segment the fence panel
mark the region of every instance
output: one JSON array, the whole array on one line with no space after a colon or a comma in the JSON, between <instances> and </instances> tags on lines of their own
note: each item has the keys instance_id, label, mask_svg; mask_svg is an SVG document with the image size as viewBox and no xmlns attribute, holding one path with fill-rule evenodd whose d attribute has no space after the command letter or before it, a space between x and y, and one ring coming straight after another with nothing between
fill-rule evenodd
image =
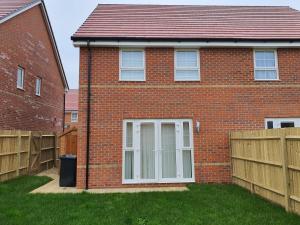
<instances>
[{"instance_id":1,"label":"fence panel","mask_svg":"<svg viewBox=\"0 0 300 225\"><path fill-rule=\"evenodd\" d=\"M48 169L53 167L55 163L56 140L56 136L54 133L44 132L18 131L14 130L10 131L0 130L0 181L4 181L22 175L31 174L35 174L43 170Z\"/></svg>"},{"instance_id":2,"label":"fence panel","mask_svg":"<svg viewBox=\"0 0 300 225\"><path fill-rule=\"evenodd\" d=\"M287 211L292 211L300 214L300 128L291 128L289 129L277 129L253 131L233 132L230 135L230 140L232 163L232 175L234 183L250 190L250 191L285 207Z\"/></svg>"},{"instance_id":3,"label":"fence panel","mask_svg":"<svg viewBox=\"0 0 300 225\"><path fill-rule=\"evenodd\" d=\"M68 154L73 155L77 155L77 128L74 128L70 130L65 132L59 136L60 146L60 155L66 155Z\"/></svg>"}]
</instances>

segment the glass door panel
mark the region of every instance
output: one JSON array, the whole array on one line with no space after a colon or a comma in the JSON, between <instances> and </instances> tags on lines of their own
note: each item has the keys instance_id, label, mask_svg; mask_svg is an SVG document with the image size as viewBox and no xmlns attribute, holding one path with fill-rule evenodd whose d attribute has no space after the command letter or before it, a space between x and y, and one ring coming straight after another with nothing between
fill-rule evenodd
<instances>
[{"instance_id":1,"label":"glass door panel","mask_svg":"<svg viewBox=\"0 0 300 225\"><path fill-rule=\"evenodd\" d=\"M141 123L140 130L141 134L140 135L140 159L141 179L155 179L155 128L154 123Z\"/></svg>"},{"instance_id":2,"label":"glass door panel","mask_svg":"<svg viewBox=\"0 0 300 225\"><path fill-rule=\"evenodd\" d=\"M175 123L163 124L165 123L161 124L161 158L162 178L176 178L176 166L177 168L176 161L176 140Z\"/></svg>"}]
</instances>

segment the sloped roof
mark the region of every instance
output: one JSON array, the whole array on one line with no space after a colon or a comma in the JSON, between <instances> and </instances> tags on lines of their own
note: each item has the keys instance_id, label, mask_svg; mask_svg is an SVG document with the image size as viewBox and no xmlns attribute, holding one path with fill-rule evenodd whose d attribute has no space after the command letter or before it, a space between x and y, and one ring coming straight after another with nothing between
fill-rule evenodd
<instances>
[{"instance_id":1,"label":"sloped roof","mask_svg":"<svg viewBox=\"0 0 300 225\"><path fill-rule=\"evenodd\" d=\"M30 6L35 4L36 3L40 1L26 0L0 0L0 20L12 14L22 10L23 9Z\"/></svg>"},{"instance_id":2,"label":"sloped roof","mask_svg":"<svg viewBox=\"0 0 300 225\"><path fill-rule=\"evenodd\" d=\"M121 40L156 39L160 40L169 39L198 39L259 40L285 40L300 39L300 12L291 8L283 6L208 6L174 5L142 5L104 4L97 7L73 36L73 40L95 39L96 40Z\"/></svg>"},{"instance_id":3,"label":"sloped roof","mask_svg":"<svg viewBox=\"0 0 300 225\"><path fill-rule=\"evenodd\" d=\"M63 82L65 89L68 90L69 88L68 84L63 67L59 53L54 35L50 22L45 5L43 0L0 0L0 24L1 24L22 13L30 9L35 6L40 5L42 10L43 16L47 26L52 44L52 45L54 49L56 60L57 60L60 71L61 78Z\"/></svg>"},{"instance_id":4,"label":"sloped roof","mask_svg":"<svg viewBox=\"0 0 300 225\"><path fill-rule=\"evenodd\" d=\"M77 111L78 109L79 93L78 89L71 89L67 92L65 102L65 110L68 111Z\"/></svg>"}]
</instances>

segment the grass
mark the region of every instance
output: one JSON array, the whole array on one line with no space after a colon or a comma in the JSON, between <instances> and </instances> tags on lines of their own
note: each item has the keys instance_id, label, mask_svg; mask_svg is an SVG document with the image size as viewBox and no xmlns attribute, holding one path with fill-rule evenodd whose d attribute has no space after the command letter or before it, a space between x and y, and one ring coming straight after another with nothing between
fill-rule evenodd
<instances>
[{"instance_id":1,"label":"grass","mask_svg":"<svg viewBox=\"0 0 300 225\"><path fill-rule=\"evenodd\" d=\"M110 194L100 195L84 193L80 194L28 194L28 192L48 182L51 178L43 177L31 177L29 176L20 178L0 184L0 225L55 225L59 224L86 225L94 224L109 225L198 225L294 225L300 225L300 217L292 214L287 214L281 207L271 204L264 200L252 195L246 191L234 185L189 185L190 191L186 192L152 193L120 194Z\"/></svg>"}]
</instances>

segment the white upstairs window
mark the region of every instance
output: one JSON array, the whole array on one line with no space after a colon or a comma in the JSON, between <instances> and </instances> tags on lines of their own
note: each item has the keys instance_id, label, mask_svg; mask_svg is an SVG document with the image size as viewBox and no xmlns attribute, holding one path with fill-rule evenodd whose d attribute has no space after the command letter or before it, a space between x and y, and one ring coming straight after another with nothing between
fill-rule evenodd
<instances>
[{"instance_id":1,"label":"white upstairs window","mask_svg":"<svg viewBox=\"0 0 300 225\"><path fill-rule=\"evenodd\" d=\"M200 60L199 51L197 50L175 50L175 81L200 81Z\"/></svg>"},{"instance_id":2,"label":"white upstairs window","mask_svg":"<svg viewBox=\"0 0 300 225\"><path fill-rule=\"evenodd\" d=\"M41 78L37 78L36 81L36 91L35 92L37 93L34 93L38 96L42 95L41 94L41 85L42 81Z\"/></svg>"},{"instance_id":3,"label":"white upstairs window","mask_svg":"<svg viewBox=\"0 0 300 225\"><path fill-rule=\"evenodd\" d=\"M78 112L72 112L71 115L71 122L73 122L71 123L78 122Z\"/></svg>"},{"instance_id":4,"label":"white upstairs window","mask_svg":"<svg viewBox=\"0 0 300 225\"><path fill-rule=\"evenodd\" d=\"M17 88L20 89L24 89L24 70L23 68L19 66L17 70Z\"/></svg>"},{"instance_id":5,"label":"white upstairs window","mask_svg":"<svg viewBox=\"0 0 300 225\"><path fill-rule=\"evenodd\" d=\"M255 69L254 67L255 80L278 80L278 65L277 54L276 50L255 50L254 53L254 63Z\"/></svg>"},{"instance_id":6,"label":"white upstairs window","mask_svg":"<svg viewBox=\"0 0 300 225\"><path fill-rule=\"evenodd\" d=\"M127 50L124 49L120 50L120 78L119 76L120 81L145 81L145 55L144 50L135 50L137 49L131 50Z\"/></svg>"}]
</instances>

